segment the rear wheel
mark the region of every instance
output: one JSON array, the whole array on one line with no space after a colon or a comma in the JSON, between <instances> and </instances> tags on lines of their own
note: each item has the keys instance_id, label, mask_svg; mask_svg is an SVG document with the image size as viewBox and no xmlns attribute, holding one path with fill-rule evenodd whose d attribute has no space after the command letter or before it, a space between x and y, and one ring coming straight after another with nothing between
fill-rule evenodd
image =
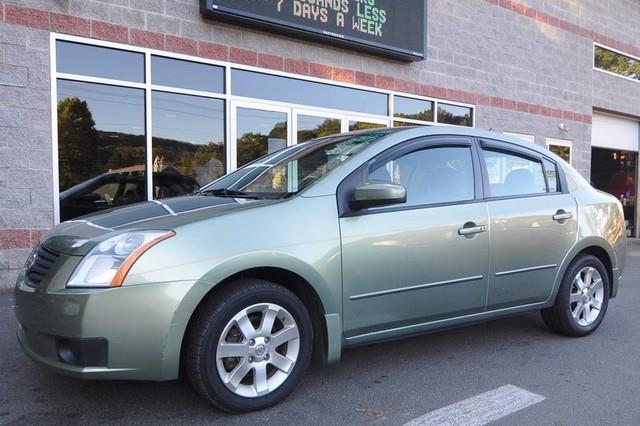
<instances>
[{"instance_id":1,"label":"rear wheel","mask_svg":"<svg viewBox=\"0 0 640 426\"><path fill-rule=\"evenodd\" d=\"M231 412L243 412L261 409L279 403L290 393L300 380L310 361L312 349L313 335L310 317L304 305L292 292L274 283L260 280L244 280L237 282L208 300L199 308L188 332L185 349L184 367L191 385L205 398L221 409Z\"/></svg>"},{"instance_id":2,"label":"rear wheel","mask_svg":"<svg viewBox=\"0 0 640 426\"><path fill-rule=\"evenodd\" d=\"M554 305L550 308L542 310L542 315L545 322L550 328L559 333L571 336L581 337L589 334L596 330L602 322L608 306L610 285L608 275L604 264L596 257L589 255L580 255L572 263L567 270L563 279Z\"/></svg>"}]
</instances>

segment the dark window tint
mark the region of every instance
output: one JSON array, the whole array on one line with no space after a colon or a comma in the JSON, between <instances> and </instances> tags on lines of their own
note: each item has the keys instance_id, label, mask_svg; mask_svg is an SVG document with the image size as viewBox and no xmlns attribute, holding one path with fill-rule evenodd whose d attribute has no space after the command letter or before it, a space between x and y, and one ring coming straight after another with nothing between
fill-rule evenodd
<instances>
[{"instance_id":1,"label":"dark window tint","mask_svg":"<svg viewBox=\"0 0 640 426\"><path fill-rule=\"evenodd\" d=\"M603 48L599 46L595 46L594 54L595 58L594 63L596 68L611 72L626 77L638 80L640 80L640 60Z\"/></svg>"},{"instance_id":2,"label":"dark window tint","mask_svg":"<svg viewBox=\"0 0 640 426\"><path fill-rule=\"evenodd\" d=\"M232 91L233 95L265 99L328 108L382 115L387 115L387 95L363 90L336 86L315 82L301 80L241 70L232 70Z\"/></svg>"},{"instance_id":3,"label":"dark window tint","mask_svg":"<svg viewBox=\"0 0 640 426\"><path fill-rule=\"evenodd\" d=\"M544 165L544 168L546 176L548 188L548 192L557 192L560 190L558 180L558 175L557 171L556 164L548 160L544 159L543 161Z\"/></svg>"},{"instance_id":4,"label":"dark window tint","mask_svg":"<svg viewBox=\"0 0 640 426\"><path fill-rule=\"evenodd\" d=\"M143 53L132 52L109 48L93 46L63 41L56 41L56 59L58 72L127 81L144 83L144 57Z\"/></svg>"},{"instance_id":5,"label":"dark window tint","mask_svg":"<svg viewBox=\"0 0 640 426\"><path fill-rule=\"evenodd\" d=\"M434 103L431 101L395 96L394 99L394 116L400 118L404 118L427 121L433 121L434 117L433 115Z\"/></svg>"},{"instance_id":6,"label":"dark window tint","mask_svg":"<svg viewBox=\"0 0 640 426\"><path fill-rule=\"evenodd\" d=\"M473 115L472 108L454 105L442 103L438 103L438 122L448 124L472 127L473 118L472 113Z\"/></svg>"},{"instance_id":7,"label":"dark window tint","mask_svg":"<svg viewBox=\"0 0 640 426\"><path fill-rule=\"evenodd\" d=\"M58 127L59 186L60 191L61 217L63 221L79 216L113 207L144 200L146 196L145 173L145 98L143 90L87 83L59 80L57 84L58 103L57 107Z\"/></svg>"},{"instance_id":8,"label":"dark window tint","mask_svg":"<svg viewBox=\"0 0 640 426\"><path fill-rule=\"evenodd\" d=\"M283 112L268 111L248 108L237 108L237 166L239 167L267 154L277 151L287 146L287 135L288 131L287 114Z\"/></svg>"},{"instance_id":9,"label":"dark window tint","mask_svg":"<svg viewBox=\"0 0 640 426\"><path fill-rule=\"evenodd\" d=\"M218 66L156 56L152 56L151 61L151 78L153 84L202 91L220 93L224 93L224 69Z\"/></svg>"},{"instance_id":10,"label":"dark window tint","mask_svg":"<svg viewBox=\"0 0 640 426\"><path fill-rule=\"evenodd\" d=\"M470 149L466 147L443 147L420 150L410 153L387 163L370 172L369 179L387 181L404 185L407 190L407 205L411 206L429 204L465 201L474 199L474 179L472 158Z\"/></svg>"},{"instance_id":11,"label":"dark window tint","mask_svg":"<svg viewBox=\"0 0 640 426\"><path fill-rule=\"evenodd\" d=\"M542 165L539 161L533 160L514 154L510 154L502 152L489 150L484 150L484 160L487 168L490 190L490 196L513 196L544 193L546 192L545 178L543 172Z\"/></svg>"},{"instance_id":12,"label":"dark window tint","mask_svg":"<svg viewBox=\"0 0 640 426\"><path fill-rule=\"evenodd\" d=\"M224 101L215 99L154 91L152 95L152 108L153 118L152 122L153 146L154 198L159 198L187 194L221 176L225 173L224 126Z\"/></svg>"}]
</instances>

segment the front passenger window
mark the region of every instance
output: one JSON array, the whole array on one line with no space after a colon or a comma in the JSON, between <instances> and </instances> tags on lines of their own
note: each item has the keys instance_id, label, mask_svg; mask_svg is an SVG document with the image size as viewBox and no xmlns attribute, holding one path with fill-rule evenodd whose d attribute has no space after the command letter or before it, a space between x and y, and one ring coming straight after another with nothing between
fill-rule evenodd
<instances>
[{"instance_id":1,"label":"front passenger window","mask_svg":"<svg viewBox=\"0 0 640 426\"><path fill-rule=\"evenodd\" d=\"M384 164L369 173L369 179L390 182L403 185L407 190L407 202L403 205L413 206L474 200L474 180L472 156L469 147L436 147L412 152Z\"/></svg>"}]
</instances>

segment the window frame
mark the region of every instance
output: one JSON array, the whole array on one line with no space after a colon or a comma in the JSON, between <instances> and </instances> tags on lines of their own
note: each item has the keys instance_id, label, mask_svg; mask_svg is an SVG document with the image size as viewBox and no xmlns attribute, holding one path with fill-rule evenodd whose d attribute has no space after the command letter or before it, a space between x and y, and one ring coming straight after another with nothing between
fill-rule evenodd
<instances>
[{"instance_id":1,"label":"window frame","mask_svg":"<svg viewBox=\"0 0 640 426\"><path fill-rule=\"evenodd\" d=\"M596 48L604 49L636 61L640 62L640 58L631 54L609 46L602 44L603 43L594 42L592 52L592 66L594 71L602 72L606 74L638 83L640 83L640 79L637 79L613 72L596 66Z\"/></svg>"},{"instance_id":2,"label":"window frame","mask_svg":"<svg viewBox=\"0 0 640 426\"><path fill-rule=\"evenodd\" d=\"M565 147L569 148L569 159L568 164L572 165L573 155L573 140L563 139L552 138L546 137L545 142L546 148L551 151L550 147L553 146Z\"/></svg>"},{"instance_id":3,"label":"window frame","mask_svg":"<svg viewBox=\"0 0 640 426\"><path fill-rule=\"evenodd\" d=\"M298 112L310 115L310 111L320 116L332 117L337 114L342 117L342 130L347 129L349 120L380 123L392 128L394 121L417 125L435 125L450 126L454 128L459 126L437 122L437 110L439 102L469 108L472 115L471 129L475 127L476 113L476 105L357 84L340 82L328 79L308 76L247 65L154 49L72 35L50 32L50 40L51 122L52 137L53 201L54 224L60 223L57 110L57 80L59 79L141 89L145 89L145 143L146 157L145 166L148 171L153 170L152 143L152 105L151 96L153 91L189 95L223 100L225 104L224 114L225 158L225 173L230 173L237 168L234 163L236 146L232 134L232 124L234 119L231 106L232 101L261 104L268 108L291 108L290 133L296 130L294 119ZM363 90L387 95L388 105L387 115L371 115L355 111L345 111L299 104L285 103L256 98L236 96L231 93L231 69L237 69L348 88ZM63 41L144 54L144 82L140 83L67 73L59 73L56 68L57 60L56 41ZM175 59L215 66L224 68L224 93L217 93L153 84L151 73L151 56ZM434 102L434 121L424 121L394 117L394 99L396 95L408 98ZM152 200L153 192L153 173L147 173L147 200ZM288 144L296 144L297 133L292 133Z\"/></svg>"},{"instance_id":4,"label":"window frame","mask_svg":"<svg viewBox=\"0 0 640 426\"><path fill-rule=\"evenodd\" d=\"M340 183L337 190L339 218L361 216L411 210L470 204L484 201L484 191L482 183L481 167L473 138L468 136L455 136L434 136L422 137L402 142L376 155L363 163ZM388 162L414 152L443 147L462 147L470 149L473 170L474 186L474 199L414 205L399 204L386 207L379 207L372 210L368 209L354 210L349 206L349 196L357 185L368 178L370 172Z\"/></svg>"},{"instance_id":5,"label":"window frame","mask_svg":"<svg viewBox=\"0 0 640 426\"><path fill-rule=\"evenodd\" d=\"M477 140L477 147L482 170L483 188L486 201L503 200L559 195L568 193L567 185L563 170L556 161L551 158L536 151L511 143L497 140L481 138ZM546 191L540 193L499 196L495 196L491 195L489 179L484 153L484 149L496 152L500 152L509 155L522 157L531 161L535 161L540 163L545 181ZM557 190L554 192L549 192L549 184L546 172L545 162L544 159L554 165L556 169L557 179Z\"/></svg>"}]
</instances>

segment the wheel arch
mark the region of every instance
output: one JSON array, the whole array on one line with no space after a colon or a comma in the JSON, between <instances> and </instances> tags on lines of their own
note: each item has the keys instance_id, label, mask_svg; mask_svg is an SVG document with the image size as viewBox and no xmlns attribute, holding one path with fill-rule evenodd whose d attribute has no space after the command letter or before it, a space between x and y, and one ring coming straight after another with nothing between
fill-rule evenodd
<instances>
[{"instance_id":1,"label":"wheel arch","mask_svg":"<svg viewBox=\"0 0 640 426\"><path fill-rule=\"evenodd\" d=\"M605 266L609 280L611 297L615 296L616 290L614 269L616 266L614 263L615 256L612 248L605 239L598 237L591 237L581 241L572 248L563 261L556 276L553 292L547 303L549 305L553 304L557 296L561 282L569 266L579 255L586 254L592 255L602 261Z\"/></svg>"},{"instance_id":2,"label":"wheel arch","mask_svg":"<svg viewBox=\"0 0 640 426\"><path fill-rule=\"evenodd\" d=\"M214 297L237 280L250 278L267 280L283 286L293 292L302 302L309 311L311 317L314 335L320 338L314 338L313 358L315 362L334 362L339 360L341 349L342 333L340 316L342 312L330 312L337 307L326 300L327 294L323 295L309 279L299 272L282 266L248 266L234 271L226 270L226 275L213 284L210 276L204 278L196 283L180 305L179 312L174 313L173 335L165 348L165 367L166 377L177 378L182 361L184 338L197 310L209 298Z\"/></svg>"},{"instance_id":3,"label":"wheel arch","mask_svg":"<svg viewBox=\"0 0 640 426\"><path fill-rule=\"evenodd\" d=\"M207 298L214 297L221 291L230 286L235 282L242 279L258 279L273 282L286 288L296 295L302 302L309 312L311 318L314 335L314 351L313 355L315 360L326 361L328 341L327 338L328 333L325 318L326 313L321 298L311 283L299 274L285 268L269 266L262 266L247 269L237 272L221 281L208 292L201 300L194 312L202 305ZM187 330L191 322L190 318Z\"/></svg>"}]
</instances>

